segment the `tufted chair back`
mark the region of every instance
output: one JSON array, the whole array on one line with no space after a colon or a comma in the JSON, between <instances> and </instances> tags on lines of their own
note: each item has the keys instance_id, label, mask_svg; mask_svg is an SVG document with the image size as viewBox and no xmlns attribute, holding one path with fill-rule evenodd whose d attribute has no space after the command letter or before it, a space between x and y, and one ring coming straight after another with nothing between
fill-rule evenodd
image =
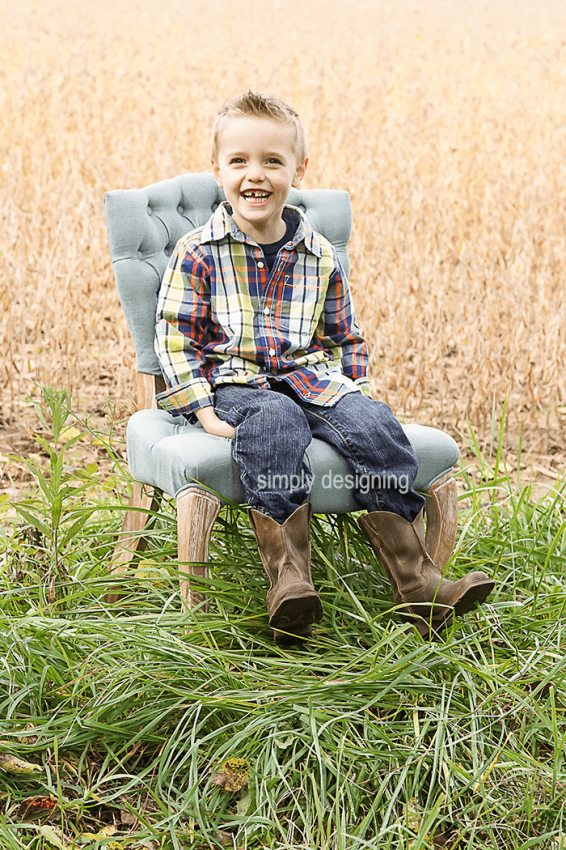
<instances>
[{"instance_id":1,"label":"tufted chair back","mask_svg":"<svg viewBox=\"0 0 566 850\"><path fill-rule=\"evenodd\" d=\"M104 204L112 264L121 302L135 346L137 371L156 376L161 374L158 361L154 351L155 321L158 292L169 259L179 238L191 230L204 224L225 196L211 173L196 173L183 175L138 189L116 190L105 193ZM345 272L350 273L347 246L351 228L351 207L348 192L335 190L291 190L287 202L302 210L312 228L326 237L336 248Z\"/></svg>"}]
</instances>

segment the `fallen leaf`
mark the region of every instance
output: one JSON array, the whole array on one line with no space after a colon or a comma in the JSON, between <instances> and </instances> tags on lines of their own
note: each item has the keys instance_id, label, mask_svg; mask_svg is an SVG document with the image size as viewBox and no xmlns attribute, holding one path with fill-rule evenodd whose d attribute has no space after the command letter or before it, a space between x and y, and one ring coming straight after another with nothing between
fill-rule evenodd
<instances>
[{"instance_id":1,"label":"fallen leaf","mask_svg":"<svg viewBox=\"0 0 566 850\"><path fill-rule=\"evenodd\" d=\"M279 748L284 749L290 746L294 743L296 735L289 735L285 737L278 735L273 738L275 745Z\"/></svg>"},{"instance_id":2,"label":"fallen leaf","mask_svg":"<svg viewBox=\"0 0 566 850\"><path fill-rule=\"evenodd\" d=\"M71 847L71 843L64 835L60 828L46 825L39 827L39 833L45 840L49 844L61 850L66 850Z\"/></svg>"},{"instance_id":3,"label":"fallen leaf","mask_svg":"<svg viewBox=\"0 0 566 850\"><path fill-rule=\"evenodd\" d=\"M57 807L58 803L56 799L52 797L38 796L33 796L23 800L19 807L19 811L20 817L29 819L35 817L40 817L50 813Z\"/></svg>"},{"instance_id":4,"label":"fallen leaf","mask_svg":"<svg viewBox=\"0 0 566 850\"><path fill-rule=\"evenodd\" d=\"M39 765L27 762L7 753L0 754L0 769L6 772L15 774L28 775L38 772L42 772L43 768Z\"/></svg>"},{"instance_id":5,"label":"fallen leaf","mask_svg":"<svg viewBox=\"0 0 566 850\"><path fill-rule=\"evenodd\" d=\"M116 827L110 825L105 827L96 834L92 833L82 833L81 838L89 841L98 840L110 837L116 833ZM111 845L106 845L107 848Z\"/></svg>"},{"instance_id":6,"label":"fallen leaf","mask_svg":"<svg viewBox=\"0 0 566 850\"><path fill-rule=\"evenodd\" d=\"M242 794L241 798L237 801L236 808L237 814L242 815L246 815L250 804L250 796L249 792L247 792Z\"/></svg>"},{"instance_id":7,"label":"fallen leaf","mask_svg":"<svg viewBox=\"0 0 566 850\"><path fill-rule=\"evenodd\" d=\"M70 427L63 428L60 433L60 439L65 442L70 440L81 435L81 431L77 428L73 426L68 426Z\"/></svg>"},{"instance_id":8,"label":"fallen leaf","mask_svg":"<svg viewBox=\"0 0 566 850\"><path fill-rule=\"evenodd\" d=\"M245 759L239 758L230 758L224 762L212 778L212 782L226 790L233 793L247 787L249 774L250 765Z\"/></svg>"},{"instance_id":9,"label":"fallen leaf","mask_svg":"<svg viewBox=\"0 0 566 850\"><path fill-rule=\"evenodd\" d=\"M412 831L417 833L419 830L421 819L421 815L416 798L411 798L404 807L405 813L405 818L407 825Z\"/></svg>"}]
</instances>

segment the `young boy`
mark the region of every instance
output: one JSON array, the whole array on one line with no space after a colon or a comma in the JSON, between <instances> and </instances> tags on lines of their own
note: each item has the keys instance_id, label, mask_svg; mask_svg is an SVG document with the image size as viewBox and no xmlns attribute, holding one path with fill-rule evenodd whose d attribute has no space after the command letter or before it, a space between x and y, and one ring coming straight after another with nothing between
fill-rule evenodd
<instances>
[{"instance_id":1,"label":"young boy","mask_svg":"<svg viewBox=\"0 0 566 850\"><path fill-rule=\"evenodd\" d=\"M424 549L422 514L424 498L412 488L418 470L415 456L403 430L386 404L372 399L367 376L367 348L356 321L348 285L333 246L310 228L299 210L285 204L291 187L299 187L308 163L304 128L296 111L278 99L249 92L224 104L214 123L211 156L214 173L227 198L206 224L180 239L163 280L157 311L156 349L168 389L157 397L162 408L199 420L208 433L231 440L233 459L239 469L260 554L270 585L267 597L268 617L278 643L298 641L311 636L311 625L322 618L322 605L311 580L308 493L313 480L303 455L313 436L330 443L346 460L356 481L387 480L388 486L377 491L354 490L356 501L369 512L359 522L387 574L403 617L412 620L423 637L442 630L455 614L463 614L488 596L494 583L481 571L454 582L444 580ZM404 482L404 487L391 487L390 482Z\"/></svg>"}]
</instances>

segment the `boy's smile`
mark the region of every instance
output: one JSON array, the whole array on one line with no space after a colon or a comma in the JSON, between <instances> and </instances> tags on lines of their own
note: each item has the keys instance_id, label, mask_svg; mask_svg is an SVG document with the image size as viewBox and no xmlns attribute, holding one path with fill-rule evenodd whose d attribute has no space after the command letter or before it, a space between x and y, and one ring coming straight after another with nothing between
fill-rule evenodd
<instances>
[{"instance_id":1,"label":"boy's smile","mask_svg":"<svg viewBox=\"0 0 566 850\"><path fill-rule=\"evenodd\" d=\"M294 127L270 118L255 116L232 116L227 118L219 133L216 158L213 162L214 172L219 186L223 188L233 211L232 216L240 230L261 244L267 244L278 241L284 235L286 226L282 218L281 213L291 187L298 187L305 172L307 160L301 163L297 160Z\"/></svg>"},{"instance_id":2,"label":"boy's smile","mask_svg":"<svg viewBox=\"0 0 566 850\"><path fill-rule=\"evenodd\" d=\"M254 190L250 190L242 193L245 200L249 203L255 206L261 206L268 200L270 196L269 192Z\"/></svg>"}]
</instances>

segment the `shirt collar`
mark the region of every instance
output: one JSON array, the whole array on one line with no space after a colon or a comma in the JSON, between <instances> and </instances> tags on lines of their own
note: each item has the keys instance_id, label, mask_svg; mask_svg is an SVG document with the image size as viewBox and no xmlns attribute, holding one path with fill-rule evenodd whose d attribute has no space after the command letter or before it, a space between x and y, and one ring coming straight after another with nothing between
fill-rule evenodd
<instances>
[{"instance_id":1,"label":"shirt collar","mask_svg":"<svg viewBox=\"0 0 566 850\"><path fill-rule=\"evenodd\" d=\"M201 244L223 239L229 233L235 241L247 243L256 246L256 242L241 231L231 217L230 213L232 209L228 202L224 201L219 205L201 231ZM291 246L294 247L304 239L305 247L319 258L322 258L322 244L319 236L308 224L301 210L293 205L286 205L283 209L283 216L287 219L296 219L298 224L296 232L291 242Z\"/></svg>"}]
</instances>

